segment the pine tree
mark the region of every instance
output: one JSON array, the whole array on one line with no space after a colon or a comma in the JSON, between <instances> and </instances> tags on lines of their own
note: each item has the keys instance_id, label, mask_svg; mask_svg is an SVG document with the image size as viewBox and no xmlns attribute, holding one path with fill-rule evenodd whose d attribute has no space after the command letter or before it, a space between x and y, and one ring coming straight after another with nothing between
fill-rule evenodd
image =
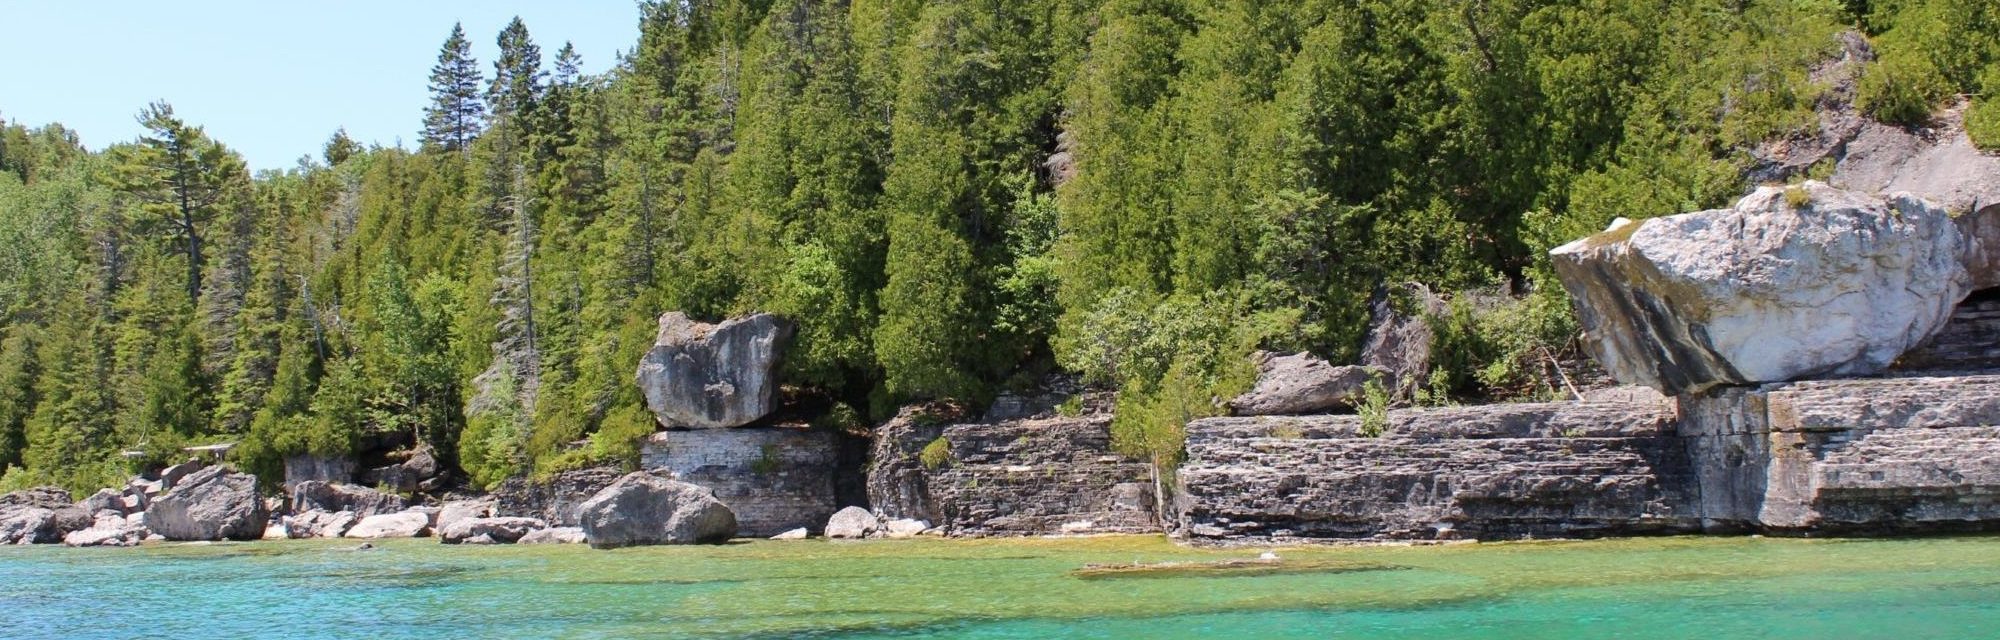
<instances>
[{"instance_id":1,"label":"pine tree","mask_svg":"<svg viewBox=\"0 0 2000 640\"><path fill-rule=\"evenodd\" d=\"M444 151L464 153L482 129L486 111L480 92L482 74L471 52L461 24L455 24L439 55L430 77L429 88L432 95L431 104L426 108L422 138L425 147Z\"/></svg>"},{"instance_id":2,"label":"pine tree","mask_svg":"<svg viewBox=\"0 0 2000 640\"><path fill-rule=\"evenodd\" d=\"M177 243L185 262L187 299L198 300L202 291L207 224L226 210L221 202L248 177L240 159L220 144L209 139L200 127L191 126L175 116L172 106L164 102L154 102L140 113L138 120L148 131L136 146L125 147L119 170L120 186L144 203L143 209L150 215L141 223L162 226Z\"/></svg>"},{"instance_id":3,"label":"pine tree","mask_svg":"<svg viewBox=\"0 0 2000 640\"><path fill-rule=\"evenodd\" d=\"M487 90L487 100L491 107L491 120L497 124L519 121L516 126L531 125L544 90L543 81L545 74L540 67L542 60L540 48L533 42L523 21L517 16L506 25L496 39L499 55L494 64L494 76Z\"/></svg>"}]
</instances>

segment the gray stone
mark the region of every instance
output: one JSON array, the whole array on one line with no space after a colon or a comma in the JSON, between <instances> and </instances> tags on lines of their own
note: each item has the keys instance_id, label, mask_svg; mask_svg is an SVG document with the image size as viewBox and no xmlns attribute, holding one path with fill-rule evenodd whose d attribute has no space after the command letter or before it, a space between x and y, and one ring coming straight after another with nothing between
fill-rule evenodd
<instances>
[{"instance_id":1,"label":"gray stone","mask_svg":"<svg viewBox=\"0 0 2000 640\"><path fill-rule=\"evenodd\" d=\"M106 514L95 519L92 526L68 533L60 540L64 545L72 547L86 547L107 546L120 547L137 545L146 537L147 532L144 526L121 516Z\"/></svg>"},{"instance_id":2,"label":"gray stone","mask_svg":"<svg viewBox=\"0 0 2000 640\"><path fill-rule=\"evenodd\" d=\"M366 470L360 474L361 482L368 485L388 487L396 491L407 493L423 490L438 476L439 468L430 446L420 446L400 453L403 461Z\"/></svg>"},{"instance_id":3,"label":"gray stone","mask_svg":"<svg viewBox=\"0 0 2000 640\"><path fill-rule=\"evenodd\" d=\"M769 537L773 540L807 540L810 534L807 528L801 527L788 530Z\"/></svg>"},{"instance_id":4,"label":"gray stone","mask_svg":"<svg viewBox=\"0 0 2000 640\"><path fill-rule=\"evenodd\" d=\"M682 428L718 428L742 426L764 417L775 408L776 374L782 351L793 330L791 323L766 313L713 324L696 323L678 311L661 316L656 344L640 362L636 377L650 409L664 426Z\"/></svg>"},{"instance_id":5,"label":"gray stone","mask_svg":"<svg viewBox=\"0 0 2000 640\"><path fill-rule=\"evenodd\" d=\"M0 544L31 544L36 543L41 531L46 530L55 510L41 507L18 505L0 507Z\"/></svg>"},{"instance_id":6,"label":"gray stone","mask_svg":"<svg viewBox=\"0 0 2000 640\"><path fill-rule=\"evenodd\" d=\"M296 514L284 518L285 533L288 538L300 539L305 538L342 538L360 519L354 512L348 511L330 512L314 510Z\"/></svg>"},{"instance_id":7,"label":"gray stone","mask_svg":"<svg viewBox=\"0 0 2000 640\"><path fill-rule=\"evenodd\" d=\"M436 528L441 531L448 529L457 522L476 518L489 518L497 515L498 501L489 497L472 500L457 500L444 503L440 508L436 520Z\"/></svg>"},{"instance_id":8,"label":"gray stone","mask_svg":"<svg viewBox=\"0 0 2000 640\"><path fill-rule=\"evenodd\" d=\"M189 475L206 467L206 463L199 460L189 460L189 461L167 467L160 472L159 482L161 483L161 491L171 491L178 483Z\"/></svg>"},{"instance_id":9,"label":"gray stone","mask_svg":"<svg viewBox=\"0 0 2000 640\"><path fill-rule=\"evenodd\" d=\"M0 495L0 508L21 506L42 508L51 510L71 506L72 502L71 494L66 490L56 487L45 487L24 489Z\"/></svg>"},{"instance_id":10,"label":"gray stone","mask_svg":"<svg viewBox=\"0 0 2000 640\"><path fill-rule=\"evenodd\" d=\"M553 527L529 532L518 540L518 544L584 544L588 539L580 527Z\"/></svg>"},{"instance_id":11,"label":"gray stone","mask_svg":"<svg viewBox=\"0 0 2000 640\"><path fill-rule=\"evenodd\" d=\"M1783 187L1762 187L1731 208L1617 223L1609 230L1551 251L1557 273L1570 294L1586 334L1585 349L1621 382L1651 387L1672 395L1695 392L1720 384L1745 384L1879 372L1940 329L1972 285L1960 255L1965 241L1947 211L1911 197L1879 198L1809 182L1796 188L1810 203L1795 208Z\"/></svg>"},{"instance_id":12,"label":"gray stone","mask_svg":"<svg viewBox=\"0 0 2000 640\"><path fill-rule=\"evenodd\" d=\"M1704 512L1714 530L1754 529L1777 532L1862 534L2000 530L2000 428L2000 376L1976 375L1802 382L1750 388L1729 388L1681 398L1682 430L1701 476Z\"/></svg>"},{"instance_id":13,"label":"gray stone","mask_svg":"<svg viewBox=\"0 0 2000 640\"><path fill-rule=\"evenodd\" d=\"M843 538L854 539L865 538L876 532L881 527L881 519L875 514L864 508L856 506L850 506L841 509L830 517L824 528L826 537L837 539Z\"/></svg>"},{"instance_id":14,"label":"gray stone","mask_svg":"<svg viewBox=\"0 0 2000 640\"><path fill-rule=\"evenodd\" d=\"M740 535L762 537L798 527L818 527L836 508L835 482L839 459L839 435L829 431L784 427L759 427L722 430L670 430L653 434L644 443L641 453L642 468L671 472L676 479L712 489L716 498L727 504L737 517Z\"/></svg>"},{"instance_id":15,"label":"gray stone","mask_svg":"<svg viewBox=\"0 0 2000 640\"><path fill-rule=\"evenodd\" d=\"M425 537L430 534L433 514L425 512L412 510L388 514L380 514L363 518L347 531L342 537L364 539Z\"/></svg>"},{"instance_id":16,"label":"gray stone","mask_svg":"<svg viewBox=\"0 0 2000 640\"><path fill-rule=\"evenodd\" d=\"M125 504L119 491L114 489L105 488L78 502L76 506L87 513L95 514L101 511L113 511L122 516L128 513L124 508Z\"/></svg>"},{"instance_id":17,"label":"gray stone","mask_svg":"<svg viewBox=\"0 0 2000 640\"><path fill-rule=\"evenodd\" d=\"M1398 311L1393 303L1392 295L1377 295L1370 303L1370 325L1362 347L1359 364L1379 370L1384 377L1384 384L1393 398L1404 399L1412 397L1420 385L1425 384L1431 369L1433 334L1426 316L1443 316L1448 310L1444 301L1422 284L1409 283L1403 286L1402 292L1413 307L1408 314Z\"/></svg>"},{"instance_id":18,"label":"gray stone","mask_svg":"<svg viewBox=\"0 0 2000 640\"><path fill-rule=\"evenodd\" d=\"M584 503L579 510L582 528L592 548L612 548L643 545L710 543L723 542L737 534L737 522L734 513L708 489L645 472L634 472L623 477Z\"/></svg>"},{"instance_id":19,"label":"gray stone","mask_svg":"<svg viewBox=\"0 0 2000 640\"><path fill-rule=\"evenodd\" d=\"M367 487L318 481L304 481L294 486L291 495L293 510L300 511L351 512L362 518L374 515L402 511L407 507L403 498Z\"/></svg>"},{"instance_id":20,"label":"gray stone","mask_svg":"<svg viewBox=\"0 0 2000 640\"><path fill-rule=\"evenodd\" d=\"M881 529L882 537L893 538L906 538L915 537L931 527L928 523L920 520L908 519L892 519L884 522Z\"/></svg>"},{"instance_id":21,"label":"gray stone","mask_svg":"<svg viewBox=\"0 0 2000 640\"><path fill-rule=\"evenodd\" d=\"M352 459L344 456L321 456L306 454L299 454L285 457L284 461L285 477L284 486L289 490L301 482L314 481L333 483L343 483L352 482L357 463Z\"/></svg>"},{"instance_id":22,"label":"gray stone","mask_svg":"<svg viewBox=\"0 0 2000 640\"><path fill-rule=\"evenodd\" d=\"M1109 414L1011 421L989 424L939 424L905 415L878 428L869 475L869 501L883 517L925 520L957 536L1040 535L1059 533L1065 523L1092 522L1092 533L1140 533L1161 531L1151 490L1134 492L1133 485L1154 486L1151 465L1112 451ZM934 468L923 464L921 450L942 439L949 461Z\"/></svg>"},{"instance_id":23,"label":"gray stone","mask_svg":"<svg viewBox=\"0 0 2000 640\"><path fill-rule=\"evenodd\" d=\"M1391 411L1383 434L1371 438L1358 416L1250 417L1201 419L1187 425L1187 461L1178 472L1179 531L1195 537L1362 538L1387 539L1583 537L1698 531L1700 527L1687 455L1674 434L1672 411L1658 404L1579 403L1566 402Z\"/></svg>"},{"instance_id":24,"label":"gray stone","mask_svg":"<svg viewBox=\"0 0 2000 640\"><path fill-rule=\"evenodd\" d=\"M582 504L619 479L624 473L613 467L592 467L556 473L545 480L538 481L523 477L509 478L494 489L491 496L498 503L493 515L533 517L542 519L554 526L576 526L580 525L579 510Z\"/></svg>"},{"instance_id":25,"label":"gray stone","mask_svg":"<svg viewBox=\"0 0 2000 640\"><path fill-rule=\"evenodd\" d=\"M489 543L508 544L514 543L530 532L547 528L547 523L539 519L519 517L488 517L460 519L445 527L438 529L440 541L445 544L457 544L470 541L475 538L485 538Z\"/></svg>"},{"instance_id":26,"label":"gray stone","mask_svg":"<svg viewBox=\"0 0 2000 640\"><path fill-rule=\"evenodd\" d=\"M1257 355L1259 374L1253 389L1228 402L1236 415L1273 415L1313 413L1357 405L1362 397L1365 384L1372 378L1382 375L1382 371L1360 366L1335 366L1323 359L1308 353L1284 355L1261 352Z\"/></svg>"},{"instance_id":27,"label":"gray stone","mask_svg":"<svg viewBox=\"0 0 2000 640\"><path fill-rule=\"evenodd\" d=\"M219 465L191 472L174 483L171 489L150 501L145 510L147 528L171 540L256 540L261 538L269 517L256 488L256 478L248 474L235 473Z\"/></svg>"}]
</instances>

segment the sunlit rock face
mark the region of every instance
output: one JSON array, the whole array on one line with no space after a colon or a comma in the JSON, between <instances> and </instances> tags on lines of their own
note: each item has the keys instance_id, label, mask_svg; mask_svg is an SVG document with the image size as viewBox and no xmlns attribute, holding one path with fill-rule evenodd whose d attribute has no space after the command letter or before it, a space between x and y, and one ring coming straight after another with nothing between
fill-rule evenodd
<instances>
[{"instance_id":1,"label":"sunlit rock face","mask_svg":"<svg viewBox=\"0 0 2000 640\"><path fill-rule=\"evenodd\" d=\"M1670 395L1697 392L1719 384L1749 384L1879 372L1941 328L1974 284L1965 264L1967 234L1946 210L1906 194L1883 198L1809 182L1798 187L1762 187L1729 208L1614 224L1609 230L1552 250L1553 266L1575 303L1589 352L1622 382L1652 387Z\"/></svg>"},{"instance_id":2,"label":"sunlit rock face","mask_svg":"<svg viewBox=\"0 0 2000 640\"><path fill-rule=\"evenodd\" d=\"M722 428L746 425L767 415L774 409L778 367L783 349L793 332L792 324L771 314L758 314L714 324L697 323L678 311L662 315L655 347L641 360L636 377L649 407L663 425L672 428Z\"/></svg>"}]
</instances>

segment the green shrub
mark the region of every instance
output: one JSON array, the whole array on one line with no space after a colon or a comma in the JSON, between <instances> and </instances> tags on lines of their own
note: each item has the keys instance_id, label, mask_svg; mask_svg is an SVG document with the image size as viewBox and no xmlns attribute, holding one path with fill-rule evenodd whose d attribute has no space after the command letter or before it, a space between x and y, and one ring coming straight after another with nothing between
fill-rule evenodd
<instances>
[{"instance_id":1,"label":"green shrub","mask_svg":"<svg viewBox=\"0 0 2000 640\"><path fill-rule=\"evenodd\" d=\"M1357 433L1362 437L1375 438L1385 434L1388 426L1389 394L1379 379L1370 379L1363 387L1364 396L1362 403L1356 407L1361 423Z\"/></svg>"},{"instance_id":2,"label":"green shrub","mask_svg":"<svg viewBox=\"0 0 2000 640\"><path fill-rule=\"evenodd\" d=\"M2000 62L1989 66L1982 76L1980 82L1982 94L1973 100L1964 117L1964 122L1967 133L1975 145L1981 149L1989 151L2000 150Z\"/></svg>"},{"instance_id":3,"label":"green shrub","mask_svg":"<svg viewBox=\"0 0 2000 640\"><path fill-rule=\"evenodd\" d=\"M1785 188L1784 195L1787 205L1794 209L1801 209L1810 206L1811 202L1811 195L1801 186L1796 185Z\"/></svg>"},{"instance_id":4,"label":"green shrub","mask_svg":"<svg viewBox=\"0 0 2000 640\"><path fill-rule=\"evenodd\" d=\"M944 437L940 436L929 443L922 449L919 455L919 461L926 470L937 470L950 464L953 460L949 443Z\"/></svg>"},{"instance_id":5,"label":"green shrub","mask_svg":"<svg viewBox=\"0 0 2000 640\"><path fill-rule=\"evenodd\" d=\"M1908 125L1919 125L1928 121L1936 104L1952 91L1945 79L1922 52L1894 49L1887 53L1863 75L1856 100L1857 105L1868 115L1884 122Z\"/></svg>"}]
</instances>

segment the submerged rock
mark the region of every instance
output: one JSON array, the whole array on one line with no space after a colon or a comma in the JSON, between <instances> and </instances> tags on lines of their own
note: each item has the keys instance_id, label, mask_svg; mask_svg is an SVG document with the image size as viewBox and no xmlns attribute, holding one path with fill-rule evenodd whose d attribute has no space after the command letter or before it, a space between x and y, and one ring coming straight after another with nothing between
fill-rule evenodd
<instances>
[{"instance_id":1,"label":"submerged rock","mask_svg":"<svg viewBox=\"0 0 2000 640\"><path fill-rule=\"evenodd\" d=\"M696 323L678 311L662 315L655 347L641 359L636 377L649 407L663 426L683 428L721 428L745 425L768 415L775 408L776 372L783 348L793 331L791 323L769 314L759 314L715 324Z\"/></svg>"},{"instance_id":2,"label":"submerged rock","mask_svg":"<svg viewBox=\"0 0 2000 640\"><path fill-rule=\"evenodd\" d=\"M623 477L583 504L579 511L583 532L593 548L615 548L628 546L725 542L737 533L735 514L706 488L665 478L646 472L634 472Z\"/></svg>"},{"instance_id":3,"label":"submerged rock","mask_svg":"<svg viewBox=\"0 0 2000 640\"><path fill-rule=\"evenodd\" d=\"M151 500L145 511L145 521L148 528L170 540L256 540L261 538L268 519L266 508L256 489L256 478L252 475L233 472L222 466L211 466L185 475L166 492Z\"/></svg>"},{"instance_id":4,"label":"submerged rock","mask_svg":"<svg viewBox=\"0 0 2000 640\"><path fill-rule=\"evenodd\" d=\"M1239 415L1269 415L1315 413L1358 404L1368 381L1383 373L1379 370L1362 366L1334 366L1324 359L1308 353L1284 355L1261 352L1257 356L1259 373L1254 388L1229 402L1231 409Z\"/></svg>"},{"instance_id":5,"label":"submerged rock","mask_svg":"<svg viewBox=\"0 0 2000 640\"><path fill-rule=\"evenodd\" d=\"M1878 373L1939 329L1970 289L1971 280L1960 256L1966 242L1947 211L1905 195L1883 199L1809 182L1800 187L1762 187L1731 208L1617 223L1607 231L1552 250L1554 268L1571 296L1586 334L1585 348L1620 382L1649 386L1670 395L1697 392L1716 385L1786 381L1810 377Z\"/></svg>"},{"instance_id":6,"label":"submerged rock","mask_svg":"<svg viewBox=\"0 0 2000 640\"><path fill-rule=\"evenodd\" d=\"M442 526L437 530L440 541L445 544L460 544L483 538L488 543L512 544L531 532L547 528L547 523L539 519L520 517L461 518L448 526Z\"/></svg>"}]
</instances>

